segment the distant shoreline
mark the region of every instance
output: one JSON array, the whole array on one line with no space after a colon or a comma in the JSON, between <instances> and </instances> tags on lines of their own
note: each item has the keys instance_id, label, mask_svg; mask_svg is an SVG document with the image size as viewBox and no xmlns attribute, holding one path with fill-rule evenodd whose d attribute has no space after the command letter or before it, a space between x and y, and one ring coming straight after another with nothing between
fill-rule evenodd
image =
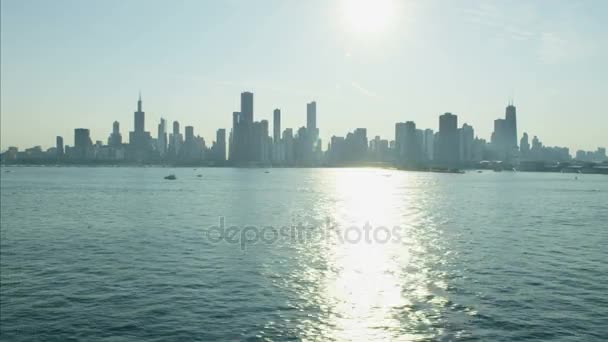
<instances>
[{"instance_id":1,"label":"distant shoreline","mask_svg":"<svg viewBox=\"0 0 608 342\"><path fill-rule=\"evenodd\" d=\"M104 163L58 163L54 164L34 163L18 163L8 164L2 163L0 167L36 167L61 168L65 167L82 168L94 168L98 167L107 168L178 168L182 169L189 168L221 168L244 169L334 169L357 168L363 169L367 168L402 171L457 174L476 172L499 172L514 173L518 172L551 173L586 174L601 174L608 175L608 164L597 164L590 167L581 167L577 165L559 166L548 167L543 169L499 169L475 167L451 168L428 167L410 168L397 167L393 165L376 163L364 164L338 165L309 165L305 166L271 165L236 165L228 164L220 165L180 164L157 164L123 163L116 164Z\"/></svg>"}]
</instances>

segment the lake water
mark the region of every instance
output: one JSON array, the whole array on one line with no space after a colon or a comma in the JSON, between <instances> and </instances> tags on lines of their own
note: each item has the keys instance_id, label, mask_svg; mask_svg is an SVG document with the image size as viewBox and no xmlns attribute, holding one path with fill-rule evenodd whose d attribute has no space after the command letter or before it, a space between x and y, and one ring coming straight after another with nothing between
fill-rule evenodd
<instances>
[{"instance_id":1,"label":"lake water","mask_svg":"<svg viewBox=\"0 0 608 342\"><path fill-rule=\"evenodd\" d=\"M608 176L498 172L439 174L375 169L285 169L173 168L3 167L1 177L1 274L0 339L4 341L73 341L346 340L462 340L519 341L523 340L602 341L608 337ZM173 172L178 180L162 179Z\"/></svg>"}]
</instances>

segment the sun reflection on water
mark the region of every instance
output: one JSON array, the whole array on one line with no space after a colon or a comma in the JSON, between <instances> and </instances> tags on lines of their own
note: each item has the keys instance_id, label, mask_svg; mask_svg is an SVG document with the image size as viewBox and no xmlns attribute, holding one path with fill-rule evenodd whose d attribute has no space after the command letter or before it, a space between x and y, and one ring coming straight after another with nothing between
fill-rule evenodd
<instances>
[{"instance_id":1,"label":"sun reflection on water","mask_svg":"<svg viewBox=\"0 0 608 342\"><path fill-rule=\"evenodd\" d=\"M400 242L390 241L385 243L372 239L367 241L362 237L358 242L335 243L330 246L327 252L327 257L336 270L326 283L324 296L332 303L334 312L331 318L333 329L331 337L337 340L358 340L363 341L397 339L410 340L415 337L402 330L403 324L400 310L412 305L403 291L405 275L403 266L408 264L410 257L408 246L412 241L405 233ZM367 223L372 226L372 230L384 225L390 229L397 225L404 225L403 217L412 217L414 213L408 212L410 207L402 204L416 201L414 193L408 194L409 198L397 198L395 189L399 186L407 186L409 181L408 174L382 170L355 169L343 170L334 176L335 196L334 219L339 230L353 225L360 227Z\"/></svg>"}]
</instances>

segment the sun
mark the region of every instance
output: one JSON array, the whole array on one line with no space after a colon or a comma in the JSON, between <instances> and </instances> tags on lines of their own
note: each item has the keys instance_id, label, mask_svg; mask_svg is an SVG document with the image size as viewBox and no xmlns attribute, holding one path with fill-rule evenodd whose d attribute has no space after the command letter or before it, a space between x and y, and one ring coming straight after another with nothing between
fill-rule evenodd
<instances>
[{"instance_id":1,"label":"sun","mask_svg":"<svg viewBox=\"0 0 608 342\"><path fill-rule=\"evenodd\" d=\"M384 31L389 24L395 11L395 0L341 0L341 8L342 18L347 29L357 33L376 33Z\"/></svg>"}]
</instances>

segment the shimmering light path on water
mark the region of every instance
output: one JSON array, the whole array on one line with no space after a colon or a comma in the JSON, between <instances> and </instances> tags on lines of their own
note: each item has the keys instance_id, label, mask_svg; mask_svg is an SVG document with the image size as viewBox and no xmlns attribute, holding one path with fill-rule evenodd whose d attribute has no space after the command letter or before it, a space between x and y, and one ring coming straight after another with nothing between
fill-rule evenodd
<instances>
[{"instance_id":1,"label":"shimmering light path on water","mask_svg":"<svg viewBox=\"0 0 608 342\"><path fill-rule=\"evenodd\" d=\"M164 341L207 340L441 340L476 339L492 341L536 340L603 341L608 334L608 177L597 175L502 173L435 174L373 169L271 169L267 174L264 169L75 168L1 168L1 313L0 339L8 341L48 340ZM238 233L220 240L220 217L224 217L223 232ZM176 173L177 181L163 180L168 173Z\"/></svg>"}]
</instances>

